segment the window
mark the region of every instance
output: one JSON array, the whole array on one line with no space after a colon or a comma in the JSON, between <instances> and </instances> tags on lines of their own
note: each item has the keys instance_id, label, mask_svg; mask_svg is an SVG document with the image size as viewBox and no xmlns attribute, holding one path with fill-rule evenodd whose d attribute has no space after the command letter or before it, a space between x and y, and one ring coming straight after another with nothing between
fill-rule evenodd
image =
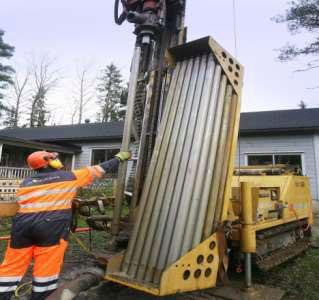
<instances>
[{"instance_id":1,"label":"window","mask_svg":"<svg viewBox=\"0 0 319 300\"><path fill-rule=\"evenodd\" d=\"M249 166L254 165L272 165L273 163L273 156L271 155L248 155L248 164Z\"/></svg>"},{"instance_id":2,"label":"window","mask_svg":"<svg viewBox=\"0 0 319 300\"><path fill-rule=\"evenodd\" d=\"M248 154L247 157L247 162L248 166L259 165L268 165L283 164L295 167L297 173L298 173L302 172L303 168L302 159L302 155L300 154L285 153L279 154Z\"/></svg>"},{"instance_id":3,"label":"window","mask_svg":"<svg viewBox=\"0 0 319 300\"><path fill-rule=\"evenodd\" d=\"M91 164L91 165L95 165L110 159L114 158L114 155L118 153L121 150L119 149L92 149Z\"/></svg>"}]
</instances>

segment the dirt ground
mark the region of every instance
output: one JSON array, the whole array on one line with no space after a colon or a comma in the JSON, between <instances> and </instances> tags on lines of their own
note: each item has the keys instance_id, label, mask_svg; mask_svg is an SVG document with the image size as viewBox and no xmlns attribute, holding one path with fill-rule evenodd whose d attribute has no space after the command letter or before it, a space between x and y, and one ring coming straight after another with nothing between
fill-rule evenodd
<instances>
[{"instance_id":1,"label":"dirt ground","mask_svg":"<svg viewBox=\"0 0 319 300\"><path fill-rule=\"evenodd\" d=\"M314 247L310 249L303 255L267 273L263 273L256 271L253 273L255 283L283 289L286 293L284 300L303 300L301 299L312 300L319 299L319 247L319 217L319 202L314 202L314 214L313 239ZM161 298L151 296L114 284L105 282L81 294L75 298L81 300L100 300L105 299L120 300L153 300L157 299L168 300L182 300L181 296L177 296ZM94 259L86 253L71 239L69 247L66 255L64 267L61 276L61 283L69 281L77 277L78 275L89 267L97 265ZM82 233L77 235L86 245L89 248L102 250L107 240L104 233L93 233L90 237L88 233ZM0 246L0 256L2 256L4 251L5 243L1 241ZM30 270L24 280L26 283L31 277ZM28 296L13 299L27 300ZM222 299L211 296L209 299Z\"/></svg>"}]
</instances>

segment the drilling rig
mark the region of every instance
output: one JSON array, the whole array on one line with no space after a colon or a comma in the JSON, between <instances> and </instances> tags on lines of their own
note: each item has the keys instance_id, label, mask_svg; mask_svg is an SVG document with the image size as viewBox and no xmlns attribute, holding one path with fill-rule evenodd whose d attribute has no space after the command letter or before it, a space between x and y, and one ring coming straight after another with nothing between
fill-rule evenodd
<instances>
[{"instance_id":1,"label":"drilling rig","mask_svg":"<svg viewBox=\"0 0 319 300\"><path fill-rule=\"evenodd\" d=\"M121 162L116 187L112 218L101 216L88 219L88 224L96 229L105 230L112 234L105 276L106 280L159 296L206 289L215 287L218 280L223 281L230 269L244 269L248 288L252 283L252 265L267 270L305 251L309 245L312 220L312 201L308 178L300 175L293 167L284 165L270 166L234 167L240 116L240 102L243 83L244 68L237 59L210 37L188 42L185 21L186 0L115 0L114 11L115 22L119 25L128 22L134 24L136 39L132 61L122 145L122 151L134 150L130 168L126 162ZM129 216L123 216L123 203L129 203ZM117 247L123 236L128 240L123 250ZM80 212L87 205L93 205L87 201L79 201ZM98 199L94 205L99 206L104 201ZM100 220L104 225L98 226Z\"/></svg>"},{"instance_id":2,"label":"drilling rig","mask_svg":"<svg viewBox=\"0 0 319 300\"><path fill-rule=\"evenodd\" d=\"M116 255L109 260L105 279L156 295L168 295L180 292L200 290L216 286L217 280L225 278L228 269L245 264L246 286L252 285L252 264L267 270L303 252L308 247L312 221L312 201L308 178L301 176L289 166L259 166L235 169L234 164L239 129L240 101L243 82L243 66L211 37L204 38L186 43L187 30L184 23L185 19L186 0L121 0L123 11L119 14L119 0L115 0L115 22L119 25L126 21L135 25L136 43L132 63L122 148L127 151L133 138L137 150L131 173L133 183L129 192L127 164L123 163L120 168L111 231L115 239L120 232L121 214L124 195L130 195L130 221L132 226L127 247L124 252Z\"/></svg>"}]
</instances>

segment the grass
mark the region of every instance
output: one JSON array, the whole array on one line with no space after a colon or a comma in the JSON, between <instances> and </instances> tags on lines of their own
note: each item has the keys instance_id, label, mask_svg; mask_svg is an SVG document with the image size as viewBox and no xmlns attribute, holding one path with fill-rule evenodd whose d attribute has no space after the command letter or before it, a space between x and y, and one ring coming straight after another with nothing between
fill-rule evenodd
<instances>
[{"instance_id":1,"label":"grass","mask_svg":"<svg viewBox=\"0 0 319 300\"><path fill-rule=\"evenodd\" d=\"M258 283L281 288L286 291L285 299L303 299L312 300L319 299L319 249L309 249L306 253L282 265L277 267L271 271L263 273L257 273L255 279Z\"/></svg>"},{"instance_id":2,"label":"grass","mask_svg":"<svg viewBox=\"0 0 319 300\"><path fill-rule=\"evenodd\" d=\"M99 181L95 184L94 188L81 189L78 193L78 197L85 199L87 198L96 197L109 197L113 195L113 191L114 181L112 180L105 180L103 181Z\"/></svg>"}]
</instances>

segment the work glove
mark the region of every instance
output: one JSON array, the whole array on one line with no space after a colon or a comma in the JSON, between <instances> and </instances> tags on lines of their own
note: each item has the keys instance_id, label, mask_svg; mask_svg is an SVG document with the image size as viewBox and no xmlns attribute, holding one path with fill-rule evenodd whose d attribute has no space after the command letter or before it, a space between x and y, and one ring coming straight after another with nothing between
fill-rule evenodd
<instances>
[{"instance_id":1,"label":"work glove","mask_svg":"<svg viewBox=\"0 0 319 300\"><path fill-rule=\"evenodd\" d=\"M126 151L122 151L118 153L115 155L115 159L116 158L120 161L125 161L130 159L131 157L131 152Z\"/></svg>"}]
</instances>

